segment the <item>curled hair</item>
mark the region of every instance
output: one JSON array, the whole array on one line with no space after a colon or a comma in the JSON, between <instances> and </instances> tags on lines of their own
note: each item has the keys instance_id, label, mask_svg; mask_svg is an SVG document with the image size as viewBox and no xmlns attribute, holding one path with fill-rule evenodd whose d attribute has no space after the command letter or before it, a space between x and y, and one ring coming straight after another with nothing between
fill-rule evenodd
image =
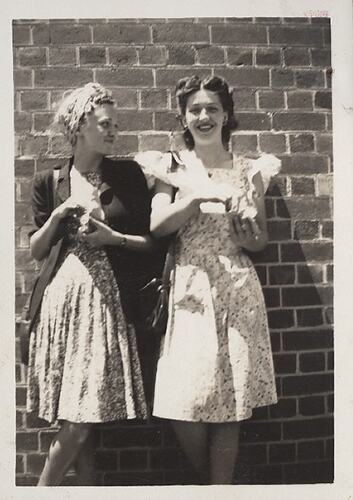
<instances>
[{"instance_id":1,"label":"curled hair","mask_svg":"<svg viewBox=\"0 0 353 500\"><path fill-rule=\"evenodd\" d=\"M97 106L104 104L115 104L114 98L112 97L112 93L101 85L97 83L90 82L85 85L74 90L64 96L62 101L59 106L54 119L53 128L62 132L74 147L77 139L77 133L84 122L87 115L94 111Z\"/></svg>"},{"instance_id":2,"label":"curled hair","mask_svg":"<svg viewBox=\"0 0 353 500\"><path fill-rule=\"evenodd\" d=\"M175 91L179 112L178 117L181 123L186 111L187 101L192 94L202 89L208 90L218 95L224 111L227 113L227 120L222 129L222 141L225 146L228 146L231 132L236 129L237 123L234 114L234 104L231 91L225 79L217 76L209 76L203 79L196 75L180 79L177 84ZM185 144L190 149L194 148L194 141L191 133L188 128L185 128L183 133Z\"/></svg>"}]
</instances>

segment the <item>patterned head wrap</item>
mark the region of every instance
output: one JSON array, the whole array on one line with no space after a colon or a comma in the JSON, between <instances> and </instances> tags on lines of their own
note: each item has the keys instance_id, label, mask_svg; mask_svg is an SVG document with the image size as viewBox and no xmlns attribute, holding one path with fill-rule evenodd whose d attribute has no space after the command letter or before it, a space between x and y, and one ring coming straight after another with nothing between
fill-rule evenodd
<instances>
[{"instance_id":1,"label":"patterned head wrap","mask_svg":"<svg viewBox=\"0 0 353 500\"><path fill-rule=\"evenodd\" d=\"M91 82L82 87L76 89L65 96L59 106L54 119L54 127L59 129L68 139L73 147L76 143L77 137L76 135L85 119L86 115L92 112L98 105L107 104L116 104L111 92L98 83Z\"/></svg>"}]
</instances>

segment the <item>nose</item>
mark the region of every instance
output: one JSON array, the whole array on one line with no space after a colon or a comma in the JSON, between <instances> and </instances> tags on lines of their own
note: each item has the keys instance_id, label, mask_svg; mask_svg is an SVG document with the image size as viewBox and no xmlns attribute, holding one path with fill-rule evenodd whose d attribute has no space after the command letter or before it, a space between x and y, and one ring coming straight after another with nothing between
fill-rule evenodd
<instances>
[{"instance_id":1,"label":"nose","mask_svg":"<svg viewBox=\"0 0 353 500\"><path fill-rule=\"evenodd\" d=\"M208 113L206 108L202 108L200 112L199 117L200 120L205 119L209 118L208 117Z\"/></svg>"}]
</instances>

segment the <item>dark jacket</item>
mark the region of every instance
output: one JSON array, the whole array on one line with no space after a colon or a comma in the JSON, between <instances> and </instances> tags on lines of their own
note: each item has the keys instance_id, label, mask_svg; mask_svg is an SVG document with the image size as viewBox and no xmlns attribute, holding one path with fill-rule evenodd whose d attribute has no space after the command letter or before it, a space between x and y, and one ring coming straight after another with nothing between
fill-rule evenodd
<instances>
[{"instance_id":1,"label":"dark jacket","mask_svg":"<svg viewBox=\"0 0 353 500\"><path fill-rule=\"evenodd\" d=\"M132 160L121 160L115 161L104 158L101 165L102 177L102 184L99 191L100 199L107 223L115 230L127 234L143 235L149 234L150 220L150 197L144 175L137 163ZM135 302L138 298L138 291L154 274L154 262L156 257L147 252L136 252L115 246L105 246L106 251L118 284L122 304L125 314L129 320L139 319ZM32 202L35 226L30 235L43 225L49 217L54 208L53 185L53 170L46 170L36 174L33 184L32 195ZM29 310L30 329L40 308L44 291L52 276L60 253L65 243L64 223L57 231L57 237L48 255L42 264L41 270L32 293ZM57 180L56 199L55 205L59 205L70 196L70 170L73 159L63 165L54 168L61 169Z\"/></svg>"}]
</instances>

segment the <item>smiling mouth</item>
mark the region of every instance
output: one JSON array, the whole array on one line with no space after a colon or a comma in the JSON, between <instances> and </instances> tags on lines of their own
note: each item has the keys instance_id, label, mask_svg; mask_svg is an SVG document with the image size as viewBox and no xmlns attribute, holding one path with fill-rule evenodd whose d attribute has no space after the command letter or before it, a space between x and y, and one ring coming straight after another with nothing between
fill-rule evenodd
<instances>
[{"instance_id":1,"label":"smiling mouth","mask_svg":"<svg viewBox=\"0 0 353 500\"><path fill-rule=\"evenodd\" d=\"M200 125L196 128L200 131L203 132L208 132L214 128L214 126L210 124L202 124L204 125Z\"/></svg>"}]
</instances>

